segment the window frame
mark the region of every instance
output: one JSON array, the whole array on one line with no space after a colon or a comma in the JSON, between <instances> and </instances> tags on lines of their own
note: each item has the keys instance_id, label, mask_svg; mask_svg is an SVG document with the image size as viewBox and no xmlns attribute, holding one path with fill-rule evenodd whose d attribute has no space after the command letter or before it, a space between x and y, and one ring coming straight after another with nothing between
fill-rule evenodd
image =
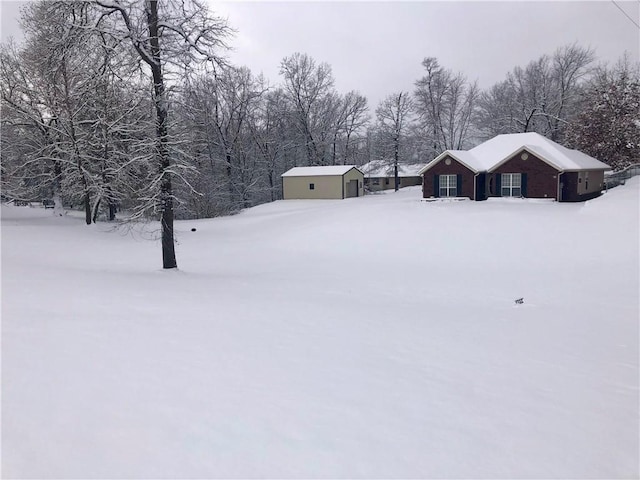
<instances>
[{"instance_id":1,"label":"window frame","mask_svg":"<svg viewBox=\"0 0 640 480\"><path fill-rule=\"evenodd\" d=\"M502 173L501 176L500 195L503 197L507 197L522 198L522 173ZM517 178L517 182L515 181ZM517 194L513 193L517 192Z\"/></svg>"},{"instance_id":2,"label":"window frame","mask_svg":"<svg viewBox=\"0 0 640 480\"><path fill-rule=\"evenodd\" d=\"M444 198L450 198L457 197L458 193L457 176L456 174L442 174L438 176L439 197Z\"/></svg>"}]
</instances>

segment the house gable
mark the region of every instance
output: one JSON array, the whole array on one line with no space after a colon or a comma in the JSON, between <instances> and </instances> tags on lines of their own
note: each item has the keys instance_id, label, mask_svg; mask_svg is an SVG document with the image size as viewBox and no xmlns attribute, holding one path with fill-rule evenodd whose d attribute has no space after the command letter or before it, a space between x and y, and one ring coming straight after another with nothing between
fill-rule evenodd
<instances>
[{"instance_id":1,"label":"house gable","mask_svg":"<svg viewBox=\"0 0 640 480\"><path fill-rule=\"evenodd\" d=\"M558 192L558 178L560 171L548 162L533 153L528 149L522 148L501 162L492 169L488 177L488 194L491 196L502 196L499 187L501 182L499 176L503 174L514 173L520 173L523 177L523 182L526 187L523 187L523 196L533 198L557 198Z\"/></svg>"},{"instance_id":2,"label":"house gable","mask_svg":"<svg viewBox=\"0 0 640 480\"><path fill-rule=\"evenodd\" d=\"M562 168L554 161L548 159L549 155L544 155L536 148L526 146L522 146L512 153L511 153L501 160L497 161L497 163L489 169L489 172L496 172L505 164L517 160L523 161L522 165L527 161L527 157L539 161L543 162L558 172L562 171Z\"/></svg>"},{"instance_id":3,"label":"house gable","mask_svg":"<svg viewBox=\"0 0 640 480\"><path fill-rule=\"evenodd\" d=\"M485 169L481 168L477 168L472 165L475 159L473 159L469 152L456 150L447 150L441 154L424 167L419 170L418 174L423 175L428 171L434 168L442 162L446 162L447 159L454 161L463 166L470 171L476 173Z\"/></svg>"},{"instance_id":4,"label":"house gable","mask_svg":"<svg viewBox=\"0 0 640 480\"><path fill-rule=\"evenodd\" d=\"M458 179L458 191L457 196L462 197L475 198L475 190L474 185L476 172L449 154L443 155L437 162L430 164L430 169L424 170L423 177L423 198L436 197L440 197L436 187L437 182L436 177L443 175L457 175Z\"/></svg>"}]
</instances>

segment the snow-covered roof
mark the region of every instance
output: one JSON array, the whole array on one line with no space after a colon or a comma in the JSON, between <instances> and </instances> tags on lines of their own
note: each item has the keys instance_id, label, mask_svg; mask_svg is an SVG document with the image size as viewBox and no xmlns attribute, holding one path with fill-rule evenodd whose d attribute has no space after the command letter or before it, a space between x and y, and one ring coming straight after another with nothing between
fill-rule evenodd
<instances>
[{"instance_id":1,"label":"snow-covered roof","mask_svg":"<svg viewBox=\"0 0 640 480\"><path fill-rule=\"evenodd\" d=\"M283 177L293 177L316 176L339 176L343 175L352 169L357 167L353 165L337 165L335 166L318 166L298 167L294 167L281 175Z\"/></svg>"},{"instance_id":2,"label":"snow-covered roof","mask_svg":"<svg viewBox=\"0 0 640 480\"><path fill-rule=\"evenodd\" d=\"M492 167L495 162L489 157L480 156L476 155L469 151L452 151L454 157L463 163L467 165L473 170L477 172L487 170Z\"/></svg>"},{"instance_id":3,"label":"snow-covered roof","mask_svg":"<svg viewBox=\"0 0 640 480\"><path fill-rule=\"evenodd\" d=\"M450 156L477 173L477 172L493 170L508 160L519 151L525 149L560 171L599 170L610 170L609 166L604 163L577 150L571 150L535 132L508 134L499 135L467 151L457 150L447 150L437 157L419 172L421 175L447 156Z\"/></svg>"},{"instance_id":4,"label":"snow-covered roof","mask_svg":"<svg viewBox=\"0 0 640 480\"><path fill-rule=\"evenodd\" d=\"M441 154L420 170L419 173L421 175L443 159L448 156L454 159L476 173L487 170L492 167L495 162L491 162L488 158L478 158L469 151L459 150L447 150Z\"/></svg>"},{"instance_id":5,"label":"snow-covered roof","mask_svg":"<svg viewBox=\"0 0 640 480\"><path fill-rule=\"evenodd\" d=\"M535 132L508 134L499 135L473 148L469 152L475 157L484 161L493 160L493 165L486 170L494 169L506 161L519 150L525 148L560 171L593 170L606 170L611 168L602 162L579 151L569 149Z\"/></svg>"},{"instance_id":6,"label":"snow-covered roof","mask_svg":"<svg viewBox=\"0 0 640 480\"><path fill-rule=\"evenodd\" d=\"M375 160L366 164L359 167L359 168L364 174L366 178L375 178L394 177L394 167L393 163L385 160ZM415 177L420 176L420 171L426 164L398 164L398 177Z\"/></svg>"}]
</instances>

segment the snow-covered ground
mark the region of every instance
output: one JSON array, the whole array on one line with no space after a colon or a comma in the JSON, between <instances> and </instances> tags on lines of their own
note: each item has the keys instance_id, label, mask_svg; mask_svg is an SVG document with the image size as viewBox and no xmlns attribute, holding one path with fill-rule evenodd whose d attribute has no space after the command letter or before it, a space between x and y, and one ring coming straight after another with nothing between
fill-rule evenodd
<instances>
[{"instance_id":1,"label":"snow-covered ground","mask_svg":"<svg viewBox=\"0 0 640 480\"><path fill-rule=\"evenodd\" d=\"M89 227L73 216L54 217L49 210L2 206L2 478L212 478L217 477L376 478L637 478L639 474L639 237L639 182L635 179L586 204L500 199L483 202L422 202L419 188L341 201L281 201L253 208L233 217L177 223L179 271L162 271L159 243L140 229L120 233L103 224Z\"/></svg>"}]
</instances>

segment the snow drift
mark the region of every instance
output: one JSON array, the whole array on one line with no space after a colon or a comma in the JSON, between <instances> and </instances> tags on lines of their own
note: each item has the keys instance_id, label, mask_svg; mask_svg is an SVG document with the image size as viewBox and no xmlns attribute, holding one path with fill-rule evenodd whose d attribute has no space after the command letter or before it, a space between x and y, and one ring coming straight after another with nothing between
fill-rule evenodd
<instances>
[{"instance_id":1,"label":"snow drift","mask_svg":"<svg viewBox=\"0 0 640 480\"><path fill-rule=\"evenodd\" d=\"M282 201L256 207L231 217L176 223L179 271L161 271L159 243L151 240L153 225L120 233L105 225L88 227L72 216L55 217L45 210L2 206L2 476L9 478L126 478L305 477L638 478L638 311L638 183L635 179L583 205L496 199L485 202L421 202L420 188L342 201Z\"/></svg>"}]
</instances>

